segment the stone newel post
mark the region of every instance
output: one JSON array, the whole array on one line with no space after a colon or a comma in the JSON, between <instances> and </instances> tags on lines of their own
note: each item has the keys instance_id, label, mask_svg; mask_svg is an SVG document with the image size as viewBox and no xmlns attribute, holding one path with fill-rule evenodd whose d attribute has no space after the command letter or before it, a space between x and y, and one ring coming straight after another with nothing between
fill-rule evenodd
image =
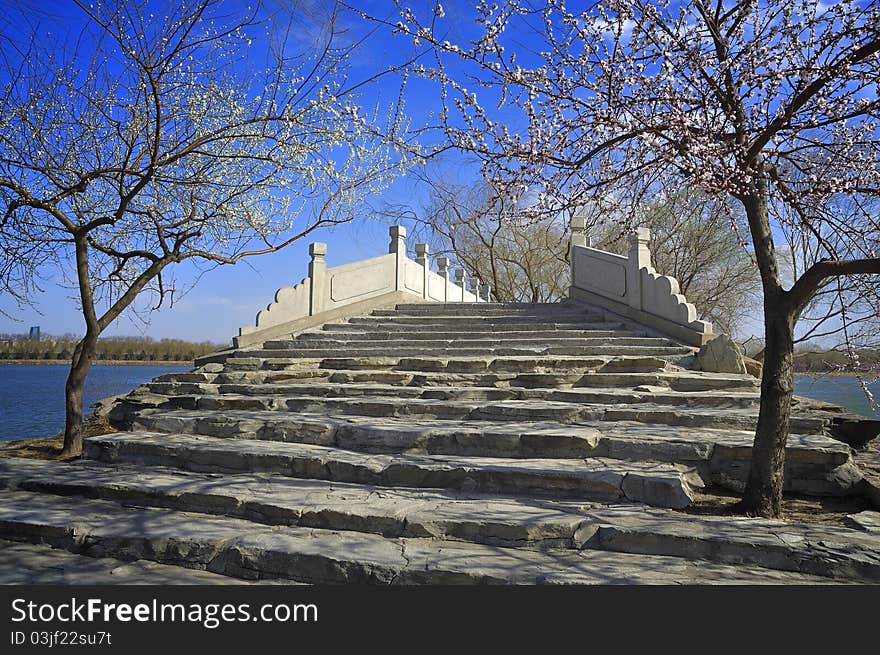
<instances>
[{"instance_id":1,"label":"stone newel post","mask_svg":"<svg viewBox=\"0 0 880 655\"><path fill-rule=\"evenodd\" d=\"M444 279L443 298L444 302L449 301L449 272L448 268L450 261L448 257L438 257L436 261L438 268L438 274Z\"/></svg>"},{"instance_id":2,"label":"stone newel post","mask_svg":"<svg viewBox=\"0 0 880 655\"><path fill-rule=\"evenodd\" d=\"M575 281L575 246L586 247L591 245L590 240L586 233L586 218L581 214L572 214L570 221L571 234L570 239L569 258L571 281Z\"/></svg>"},{"instance_id":3,"label":"stone newel post","mask_svg":"<svg viewBox=\"0 0 880 655\"><path fill-rule=\"evenodd\" d=\"M587 247L591 245L590 240L586 233L586 218L581 214L576 214L571 217L570 226L571 224L571 229L570 246L576 246Z\"/></svg>"},{"instance_id":4,"label":"stone newel post","mask_svg":"<svg viewBox=\"0 0 880 655\"><path fill-rule=\"evenodd\" d=\"M474 294L475 298L475 302L480 302L479 287L480 289L480 279L476 275L472 275L469 281L469 290Z\"/></svg>"},{"instance_id":5,"label":"stone newel post","mask_svg":"<svg viewBox=\"0 0 880 655\"><path fill-rule=\"evenodd\" d=\"M309 266L310 287L309 298L309 311L310 315L314 315L324 310L327 293L326 265L325 256L327 252L327 243L315 242L309 245L309 252L311 259Z\"/></svg>"},{"instance_id":6,"label":"stone newel post","mask_svg":"<svg viewBox=\"0 0 880 655\"><path fill-rule=\"evenodd\" d=\"M422 268L422 295L425 300L429 297L429 271L430 273L428 258L429 246L425 243L415 243L416 262Z\"/></svg>"},{"instance_id":7,"label":"stone newel post","mask_svg":"<svg viewBox=\"0 0 880 655\"><path fill-rule=\"evenodd\" d=\"M649 228L638 228L630 234L628 238L630 245L626 275L626 295L628 304L633 308L642 309L641 277L641 268L651 268L651 256L649 248L650 232Z\"/></svg>"},{"instance_id":8,"label":"stone newel post","mask_svg":"<svg viewBox=\"0 0 880 655\"><path fill-rule=\"evenodd\" d=\"M454 271L455 277L455 282L457 286L461 289L459 300L464 301L464 293L466 288L465 273L464 269L459 268Z\"/></svg>"},{"instance_id":9,"label":"stone newel post","mask_svg":"<svg viewBox=\"0 0 880 655\"><path fill-rule=\"evenodd\" d=\"M389 232L391 239L389 246L389 253L396 254L395 271L395 290L404 290L405 276L406 246L405 244L406 230L403 226L396 225L389 228Z\"/></svg>"}]
</instances>

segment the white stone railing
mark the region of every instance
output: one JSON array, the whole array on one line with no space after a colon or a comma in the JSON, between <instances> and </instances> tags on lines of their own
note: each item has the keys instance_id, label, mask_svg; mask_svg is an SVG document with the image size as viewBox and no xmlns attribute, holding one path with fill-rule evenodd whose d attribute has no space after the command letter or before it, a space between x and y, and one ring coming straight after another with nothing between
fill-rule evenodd
<instances>
[{"instance_id":1,"label":"white stone railing","mask_svg":"<svg viewBox=\"0 0 880 655\"><path fill-rule=\"evenodd\" d=\"M257 314L255 325L241 327L234 343L238 347L259 343L263 337L272 338L288 327L294 330L309 327L311 322L303 319L325 316L330 320L339 317L341 308L351 307L363 310L380 306L383 301L468 302L485 302L491 298L491 287L482 285L476 276L470 276L462 269L455 269L454 280L450 279L449 258L437 257L438 272L430 270L427 244L415 244L416 260L407 257L405 243L406 231L403 226L391 226L390 231L391 240L388 254L331 268L326 267L327 244L318 242L310 244L309 275L294 287L282 287L276 292L274 302Z\"/></svg>"},{"instance_id":2,"label":"white stone railing","mask_svg":"<svg viewBox=\"0 0 880 655\"><path fill-rule=\"evenodd\" d=\"M626 257L591 247L583 217L574 216L571 221L571 244L570 255L572 284L569 297L599 305L670 334L690 344L700 346L714 337L711 323L697 319L697 310L680 292L679 283L675 278L659 274L652 266L649 247L650 231L646 228L638 228L629 238L630 248Z\"/></svg>"}]
</instances>

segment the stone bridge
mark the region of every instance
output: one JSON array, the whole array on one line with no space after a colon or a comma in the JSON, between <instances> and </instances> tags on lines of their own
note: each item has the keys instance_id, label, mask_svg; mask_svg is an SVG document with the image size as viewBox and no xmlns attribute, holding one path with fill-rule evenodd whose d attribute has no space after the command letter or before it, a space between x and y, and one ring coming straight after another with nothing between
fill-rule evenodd
<instances>
[{"instance_id":1,"label":"stone bridge","mask_svg":"<svg viewBox=\"0 0 880 655\"><path fill-rule=\"evenodd\" d=\"M324 244L312 244L308 278L279 292L253 325L241 329L232 349L204 359L193 372L161 376L118 401L109 415L120 432L87 439L84 458L67 464L19 459L0 459L0 532L3 582L200 582L267 581L400 584L481 583L529 584L680 583L812 583L880 581L880 536L876 511L854 512L835 523L807 524L729 516L710 511L742 488L747 475L759 399L758 384L728 340L717 337L681 294L675 281L651 268L648 231L634 232L627 257L591 248L582 225L574 221L571 298L556 304L488 303L492 291L441 258L433 271L425 245L416 245L416 260L406 257L403 228L393 227L388 255L327 269ZM877 501L877 492L854 460L851 446L838 439L855 420L831 405L797 399L787 451L786 489L794 495Z\"/></svg>"}]
</instances>

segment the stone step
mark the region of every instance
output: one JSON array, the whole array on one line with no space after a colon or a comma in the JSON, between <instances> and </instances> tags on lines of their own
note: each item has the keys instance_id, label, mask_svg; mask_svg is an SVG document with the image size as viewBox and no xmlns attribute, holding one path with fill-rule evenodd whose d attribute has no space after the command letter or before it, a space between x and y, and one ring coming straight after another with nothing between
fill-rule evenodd
<instances>
[{"instance_id":1,"label":"stone step","mask_svg":"<svg viewBox=\"0 0 880 655\"><path fill-rule=\"evenodd\" d=\"M168 395L205 395L232 394L250 396L270 396L274 395L340 397L382 397L436 399L441 400L546 400L579 403L630 404L642 402L687 407L742 408L757 407L760 395L754 390L729 392L723 395L710 392L677 392L665 387L656 387L643 391L598 388L572 389L539 388L511 385L507 387L446 385L442 386L408 386L371 383L317 381L313 379L306 383L224 383L214 384L187 382L154 382L145 385L152 393Z\"/></svg>"},{"instance_id":2,"label":"stone step","mask_svg":"<svg viewBox=\"0 0 880 655\"><path fill-rule=\"evenodd\" d=\"M15 458L0 460L0 486L7 489L115 501L129 506L154 507L247 519L262 524L360 532L396 537L451 539L503 547L588 548L750 565L860 581L880 580L880 535L836 526L807 525L741 517L699 516L630 504L610 505L559 502L523 497L502 497L437 490L399 489L267 476L198 474L158 468L147 470L123 466L111 467L90 462L62 465L52 462Z\"/></svg>"},{"instance_id":3,"label":"stone step","mask_svg":"<svg viewBox=\"0 0 880 655\"><path fill-rule=\"evenodd\" d=\"M295 477L387 486L448 488L491 493L535 495L563 498L580 498L604 501L622 499L665 507L685 507L693 501L693 488L702 486L702 480L692 467L656 462L640 462L593 458L576 459L479 457L390 454L365 457L363 453L310 444L246 439L219 439L207 436L142 432L128 434L122 433L90 438L84 445L84 457L108 463L136 463L206 472L254 472L275 473Z\"/></svg>"},{"instance_id":4,"label":"stone step","mask_svg":"<svg viewBox=\"0 0 880 655\"><path fill-rule=\"evenodd\" d=\"M72 552L100 557L140 558L247 579L263 578L292 580L309 583L449 584L572 584L647 583L665 584L729 582L734 583L828 583L828 578L751 566L738 566L664 556L640 555L594 550L530 550L427 538L387 538L374 534L282 526L265 526L234 518L208 516L155 508L124 507L112 501L57 497L23 492L4 492L0 504L0 536L22 541L46 543Z\"/></svg>"},{"instance_id":5,"label":"stone step","mask_svg":"<svg viewBox=\"0 0 880 655\"><path fill-rule=\"evenodd\" d=\"M697 469L703 480L730 489L741 491L746 481L754 436L753 432L709 428L697 429L637 424L592 423L587 425L568 425L551 422L465 422L421 419L416 423L406 419L334 416L252 411L228 411L221 413L176 410L145 413L136 418L134 428L150 432L177 433L209 436L221 439L251 439L312 444L371 454L448 455L476 457L535 458L579 458L594 457L636 461L653 461L684 465ZM790 491L820 495L845 495L859 492L862 475L852 462L848 445L823 435L792 434L787 441L785 488Z\"/></svg>"},{"instance_id":6,"label":"stone step","mask_svg":"<svg viewBox=\"0 0 880 655\"><path fill-rule=\"evenodd\" d=\"M439 306L428 308L392 309L376 309L369 313L371 317L392 318L426 317L433 318L469 318L478 320L496 318L520 318L528 320L535 320L600 321L604 320L603 314L596 312L579 312L563 310L520 310L501 306L494 308L487 307L479 308L454 307L450 306L444 307Z\"/></svg>"},{"instance_id":7,"label":"stone step","mask_svg":"<svg viewBox=\"0 0 880 655\"><path fill-rule=\"evenodd\" d=\"M107 557L88 557L38 543L22 543L0 539L0 585L209 585L248 584L243 580L206 571L161 564L143 559L128 561ZM127 557L125 553L120 552L118 557Z\"/></svg>"},{"instance_id":8,"label":"stone step","mask_svg":"<svg viewBox=\"0 0 880 655\"><path fill-rule=\"evenodd\" d=\"M372 533L390 537L434 537L505 546L580 547L577 534L585 509L605 505L511 496L507 497L433 489L401 489L267 475L205 474L179 471L175 469L110 466L84 460L69 466L39 460L0 458L0 486L5 489L115 501L123 504L234 517L269 525L282 525Z\"/></svg>"},{"instance_id":9,"label":"stone step","mask_svg":"<svg viewBox=\"0 0 880 655\"><path fill-rule=\"evenodd\" d=\"M149 431L208 435L223 438L251 438L316 444L370 453L452 454L477 456L538 457L542 454L556 458L597 456L614 458L689 463L716 459L749 460L754 432L717 428L688 429L640 424L593 423L578 425L551 422L515 421L498 423L449 421L428 419L415 423L404 418L376 418L265 411L232 410L221 413L187 410L161 410L143 414L136 419L136 427ZM830 437L813 434L791 434L787 443L787 459L789 463L814 464L833 468L850 461L851 451L847 445Z\"/></svg>"},{"instance_id":10,"label":"stone step","mask_svg":"<svg viewBox=\"0 0 880 655\"><path fill-rule=\"evenodd\" d=\"M386 334L393 333L402 336L437 333L470 334L498 334L530 332L563 334L596 331L609 331L614 332L635 330L634 327L621 322L583 322L560 324L549 322L501 322L489 323L483 322L433 323L429 321L405 323L398 323L377 319L345 323L327 323L308 334L317 333L319 329L328 332L352 332L374 334Z\"/></svg>"},{"instance_id":11,"label":"stone step","mask_svg":"<svg viewBox=\"0 0 880 655\"><path fill-rule=\"evenodd\" d=\"M451 315L426 317L412 316L395 316L381 317L361 316L348 318L348 324L361 326L360 329L386 329L391 326L398 327L403 326L423 330L438 326L447 329L466 330L475 327L504 330L514 328L520 330L527 329L560 330L571 329L583 330L595 326L601 326L600 329L612 329L608 325L622 325L617 321L609 323L596 316L589 316L573 318L557 317L492 316L487 317L473 316L457 316Z\"/></svg>"},{"instance_id":12,"label":"stone step","mask_svg":"<svg viewBox=\"0 0 880 655\"><path fill-rule=\"evenodd\" d=\"M759 381L750 376L681 371L654 373L584 373L582 369L561 369L557 372L540 373L496 372L470 373L464 372L428 371L382 370L327 368L283 371L244 371L229 370L216 374L199 374L198 382L188 374L170 374L158 377L158 383L190 384L194 394L202 388L199 384L276 384L294 381L326 382L342 384L383 384L401 386L440 387L449 386L503 388L514 387L551 389L556 388L627 389L662 393L670 391L687 392L702 392L722 389L735 393L757 392Z\"/></svg>"},{"instance_id":13,"label":"stone step","mask_svg":"<svg viewBox=\"0 0 880 655\"><path fill-rule=\"evenodd\" d=\"M259 370L296 371L312 370L316 368L365 370L380 371L390 369L415 372L434 372L477 373L488 371L530 373L574 372L627 373L658 373L668 371L672 362L682 361L679 356L662 357L621 355L600 357L554 356L445 356L402 357L380 356L267 358L260 356L261 351L239 351L237 356L228 358L224 364L224 371L255 371ZM743 375L739 379L751 379Z\"/></svg>"},{"instance_id":14,"label":"stone step","mask_svg":"<svg viewBox=\"0 0 880 655\"><path fill-rule=\"evenodd\" d=\"M410 348L418 347L427 353L435 349L478 348L488 353L499 347L508 348L543 349L554 347L573 348L599 346L637 346L646 347L651 346L663 348L681 348L669 339L649 337L628 337L575 338L521 339L440 339L419 341L417 345L410 343L403 347ZM287 350L324 350L331 349L339 351L370 349L397 350L399 346L385 340L363 339L297 339L274 340L265 342L262 347L264 351Z\"/></svg>"},{"instance_id":15,"label":"stone step","mask_svg":"<svg viewBox=\"0 0 880 655\"><path fill-rule=\"evenodd\" d=\"M629 330L600 330L558 330L536 331L532 330L488 332L482 331L475 332L449 331L407 331L404 336L397 332L353 330L317 331L300 333L296 337L297 342L310 341L318 342L329 341L365 340L385 342L403 339L410 341L454 340L465 342L493 340L505 344L509 341L547 339L565 341L584 338L635 337L645 337L649 336L645 331Z\"/></svg>"},{"instance_id":16,"label":"stone step","mask_svg":"<svg viewBox=\"0 0 880 655\"><path fill-rule=\"evenodd\" d=\"M336 347L316 347L302 346L279 348L266 348L255 351L236 351L232 357L258 357L263 359L353 357L385 356L392 357L457 357L472 356L477 357L494 356L526 356L549 355L591 356L614 355L629 355L682 358L693 354L693 350L687 347L654 345L648 346L629 345L589 346L556 346L538 345L527 347L499 346L487 347L475 347L451 343L445 346L423 347L415 345L390 344L386 345L379 344L351 347L340 345Z\"/></svg>"},{"instance_id":17,"label":"stone step","mask_svg":"<svg viewBox=\"0 0 880 655\"><path fill-rule=\"evenodd\" d=\"M707 392L675 392L665 387L656 387L643 391L598 388L572 389L538 388L512 385L502 388L491 386L409 386L348 382L317 381L312 379L307 383L223 383L215 384L188 382L152 382L145 385L152 393L168 395L206 395L229 394L249 396L270 396L274 395L340 397L383 397L449 400L545 400L580 403L629 404L643 402L686 407L742 408L757 407L760 395L754 390L730 392L724 395Z\"/></svg>"},{"instance_id":18,"label":"stone step","mask_svg":"<svg viewBox=\"0 0 880 655\"><path fill-rule=\"evenodd\" d=\"M489 421L554 421L562 423L577 423L593 421L619 422L624 421L685 427L754 430L757 423L757 409L692 407L638 401L631 403L620 402L612 405L601 402L529 399L523 400L447 400L435 397L407 398L405 403L396 397L369 396L343 397L265 395L244 395L228 393L216 395L202 394L168 396L163 408L197 409L203 411L256 410L336 414L377 417L411 417L418 420L434 418L452 420ZM808 434L822 434L831 421L825 416L796 415L791 418L791 431Z\"/></svg>"},{"instance_id":19,"label":"stone step","mask_svg":"<svg viewBox=\"0 0 880 655\"><path fill-rule=\"evenodd\" d=\"M814 525L759 518L724 516L699 516L635 506L618 505L589 511L587 520L579 529L579 538L586 539L584 547L630 553L675 556L690 559L706 559L733 564L744 563L757 564L770 568L865 582L880 582L880 535L833 525Z\"/></svg>"},{"instance_id":20,"label":"stone step","mask_svg":"<svg viewBox=\"0 0 880 655\"><path fill-rule=\"evenodd\" d=\"M428 303L403 303L396 305L394 309L385 309L373 310L376 312L420 315L425 314L471 314L480 316L494 313L558 315L601 315L598 311L583 307L576 307L571 305L559 303L495 303L432 302Z\"/></svg>"},{"instance_id":21,"label":"stone step","mask_svg":"<svg viewBox=\"0 0 880 655\"><path fill-rule=\"evenodd\" d=\"M388 369L419 372L476 373L487 372L545 373L583 371L610 373L631 372L661 372L669 368L670 362L666 358L638 356L577 357L567 356L506 356L498 357L489 355L481 357L339 357L322 358L319 363L320 368L333 369L375 370Z\"/></svg>"}]
</instances>

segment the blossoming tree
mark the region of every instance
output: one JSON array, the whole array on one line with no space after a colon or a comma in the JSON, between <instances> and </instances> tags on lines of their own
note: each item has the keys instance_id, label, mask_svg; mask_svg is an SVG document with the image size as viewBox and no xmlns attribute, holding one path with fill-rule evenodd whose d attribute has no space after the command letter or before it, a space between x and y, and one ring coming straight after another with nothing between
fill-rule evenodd
<instances>
[{"instance_id":1,"label":"blossoming tree","mask_svg":"<svg viewBox=\"0 0 880 655\"><path fill-rule=\"evenodd\" d=\"M871 1L847 0L826 4L813 0L651 0L604 0L574 3L477 0L474 26L468 27L461 6L455 10L456 23L447 23L441 5L423 14L400 4L400 21L388 23L394 31L433 50L434 57L416 70L438 84L443 131L451 144L480 158L484 175L496 185L505 180L509 193L533 193L549 208L612 200L629 186L653 179L698 187L705 193L739 203L744 219L730 221L743 246L753 249L762 283L766 347L760 406L750 474L741 506L746 512L779 516L792 400L792 356L796 321L815 296L847 281L850 293L877 315L880 232L875 200L880 192L880 100L880 4ZM798 265L782 267L776 243L798 243Z\"/></svg>"},{"instance_id":2,"label":"blossoming tree","mask_svg":"<svg viewBox=\"0 0 880 655\"><path fill-rule=\"evenodd\" d=\"M100 333L144 292L152 291L159 305L168 292L169 267L189 259L220 265L279 250L319 227L353 219L361 199L388 181L403 160L394 152L401 124L394 110L379 122L361 112L356 91L363 86L348 79L347 67L352 45L340 42L333 8L314 25L293 25L263 7L232 11L218 0L189 0L160 6L141 0L86 3L74 0L76 14L59 20L23 11L3 12L0 70L0 244L4 256L0 270L4 287L24 299L41 272L60 269L77 288L86 331L75 350L66 386L66 421L63 455L78 455L82 446L82 391Z\"/></svg>"}]
</instances>

